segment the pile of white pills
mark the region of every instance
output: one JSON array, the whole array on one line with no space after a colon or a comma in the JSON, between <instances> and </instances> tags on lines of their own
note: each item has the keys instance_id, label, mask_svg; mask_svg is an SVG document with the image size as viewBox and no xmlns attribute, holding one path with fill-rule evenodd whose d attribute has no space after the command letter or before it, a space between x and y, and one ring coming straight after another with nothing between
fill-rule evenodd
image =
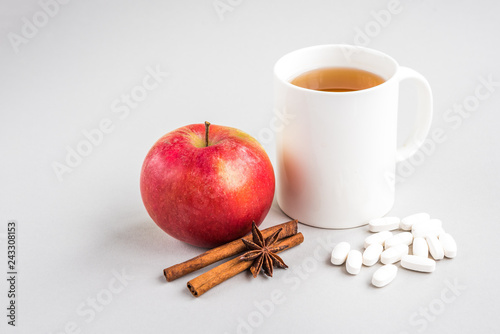
<instances>
[{"instance_id":1,"label":"pile of white pills","mask_svg":"<svg viewBox=\"0 0 500 334\"><path fill-rule=\"evenodd\" d=\"M436 267L436 261L445 258L454 258L457 253L457 245L452 236L444 231L441 220L437 219L431 219L428 213L417 213L401 219L397 217L387 217L371 220L368 225L369 229L373 233L364 240L364 250L362 254L359 250L351 250L350 244L346 242L341 242L335 246L330 257L333 265L341 265L345 263L347 272L353 275L360 273L362 265L369 267L379 262L384 265L373 273L372 284L377 287L382 287L388 284L396 277L398 269L395 263L400 262L401 267L410 270L429 273L434 271ZM399 229L405 231L394 234L392 231Z\"/></svg>"}]
</instances>

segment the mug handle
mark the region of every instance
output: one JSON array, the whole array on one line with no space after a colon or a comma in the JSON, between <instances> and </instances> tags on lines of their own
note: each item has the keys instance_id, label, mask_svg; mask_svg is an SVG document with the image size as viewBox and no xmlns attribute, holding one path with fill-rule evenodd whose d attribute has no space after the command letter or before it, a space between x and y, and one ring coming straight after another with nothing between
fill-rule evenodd
<instances>
[{"instance_id":1,"label":"mug handle","mask_svg":"<svg viewBox=\"0 0 500 334\"><path fill-rule=\"evenodd\" d=\"M433 109L433 100L430 86L427 80L419 73L414 70L404 66L400 66L398 70L398 76L399 82L407 80L410 80L414 82L418 90L417 120L414 127L413 131L403 145L397 148L396 157L396 161L400 162L407 159L417 152L420 147L424 142L429 131L432 119Z\"/></svg>"}]
</instances>

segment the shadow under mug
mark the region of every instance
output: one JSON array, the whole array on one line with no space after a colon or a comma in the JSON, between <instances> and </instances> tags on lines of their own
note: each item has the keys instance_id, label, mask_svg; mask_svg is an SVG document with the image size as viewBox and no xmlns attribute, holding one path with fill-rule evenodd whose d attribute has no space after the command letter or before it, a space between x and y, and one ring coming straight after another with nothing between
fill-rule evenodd
<instances>
[{"instance_id":1,"label":"shadow under mug","mask_svg":"<svg viewBox=\"0 0 500 334\"><path fill-rule=\"evenodd\" d=\"M432 120L432 93L427 80L414 70L399 65L393 58L379 51L367 48L347 45L320 45L297 50L287 54L277 61L274 68L274 104L275 112L286 116L287 123L276 133L277 145L277 198L279 206L287 215L308 225L324 228L349 228L367 224L370 219L381 217L391 210L394 203L395 173L396 163L408 158L416 152L425 140ZM345 67L365 70L381 76L386 82L372 88L348 92L327 92L307 89L292 85L290 81L304 72L326 67ZM402 147L397 147L397 124L399 85L403 80L413 83L418 92L416 121L412 133Z\"/></svg>"}]
</instances>

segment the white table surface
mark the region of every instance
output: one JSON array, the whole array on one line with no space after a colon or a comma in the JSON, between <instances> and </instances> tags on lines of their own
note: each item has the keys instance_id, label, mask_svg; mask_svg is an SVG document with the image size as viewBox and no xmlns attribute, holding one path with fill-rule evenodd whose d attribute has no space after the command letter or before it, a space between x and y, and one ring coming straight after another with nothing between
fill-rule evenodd
<instances>
[{"instance_id":1,"label":"white table surface","mask_svg":"<svg viewBox=\"0 0 500 334\"><path fill-rule=\"evenodd\" d=\"M3 0L0 4L0 195L1 333L324 333L491 333L500 331L498 273L500 130L500 49L498 41L500 7L496 1L405 1L382 27L373 15L392 6L389 1L245 1L241 0L199 1L74 1L46 8L53 16L44 15L38 0ZM440 261L434 274L420 274L400 269L397 278L384 289L373 288L369 282L376 267L365 268L355 277L328 262L332 246L344 240L359 248L368 232L366 227L346 230L326 230L300 225L306 242L282 254L290 269L276 270L274 279L240 274L195 300L185 286L196 273L166 284L161 269L200 254L201 250L171 238L155 225L143 207L139 191L139 175L142 162L151 145L165 133L187 124L209 122L240 128L260 140L275 163L274 139L262 136L272 119L272 65L281 55L301 47L330 43L364 44L392 55L401 64L416 69L428 79L433 89L435 114L431 129L444 132L445 139L410 170L401 168L392 215L403 216L424 210L443 221L445 229L454 236L460 248L456 259ZM12 218L18 222L18 246L17 327L7 326L6 225ZM84 138L82 131L93 129L108 118L112 128L86 158L59 180L51 165L64 162L68 147L74 149ZM129 108L119 100L142 84L143 78L154 69L167 73L143 100ZM400 136L404 137L414 106L411 88L402 87ZM261 227L268 227L288 220L275 203ZM460 115L448 109L466 104L471 111ZM495 81L488 92L481 80ZM34 19L39 26L35 31L28 26ZM474 98L478 88L483 93L484 99ZM364 39L359 32L372 28ZM123 107L116 114L112 107Z\"/></svg>"}]
</instances>

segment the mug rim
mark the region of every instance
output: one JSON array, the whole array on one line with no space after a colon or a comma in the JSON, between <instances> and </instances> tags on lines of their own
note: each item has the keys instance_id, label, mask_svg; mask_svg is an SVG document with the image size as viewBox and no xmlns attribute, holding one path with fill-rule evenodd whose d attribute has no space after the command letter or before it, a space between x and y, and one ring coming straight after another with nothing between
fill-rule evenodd
<instances>
[{"instance_id":1,"label":"mug rim","mask_svg":"<svg viewBox=\"0 0 500 334\"><path fill-rule=\"evenodd\" d=\"M323 44L321 45L314 45L294 50L283 55L277 60L273 68L273 73L275 77L289 88L295 89L312 94L320 94L318 95L326 94L330 96L336 96L349 95L362 94L365 92L371 92L377 89L381 89L391 82L395 80L400 65L398 63L395 59L385 53L378 50L361 46L346 44ZM390 77L381 84L368 88L359 90L343 92L332 92L316 90L297 86L282 78L277 72L277 68L284 59L296 53L317 49L321 49L324 48L338 48L355 49L357 52L362 51L366 53L383 57L389 60L394 66L394 72Z\"/></svg>"}]
</instances>

